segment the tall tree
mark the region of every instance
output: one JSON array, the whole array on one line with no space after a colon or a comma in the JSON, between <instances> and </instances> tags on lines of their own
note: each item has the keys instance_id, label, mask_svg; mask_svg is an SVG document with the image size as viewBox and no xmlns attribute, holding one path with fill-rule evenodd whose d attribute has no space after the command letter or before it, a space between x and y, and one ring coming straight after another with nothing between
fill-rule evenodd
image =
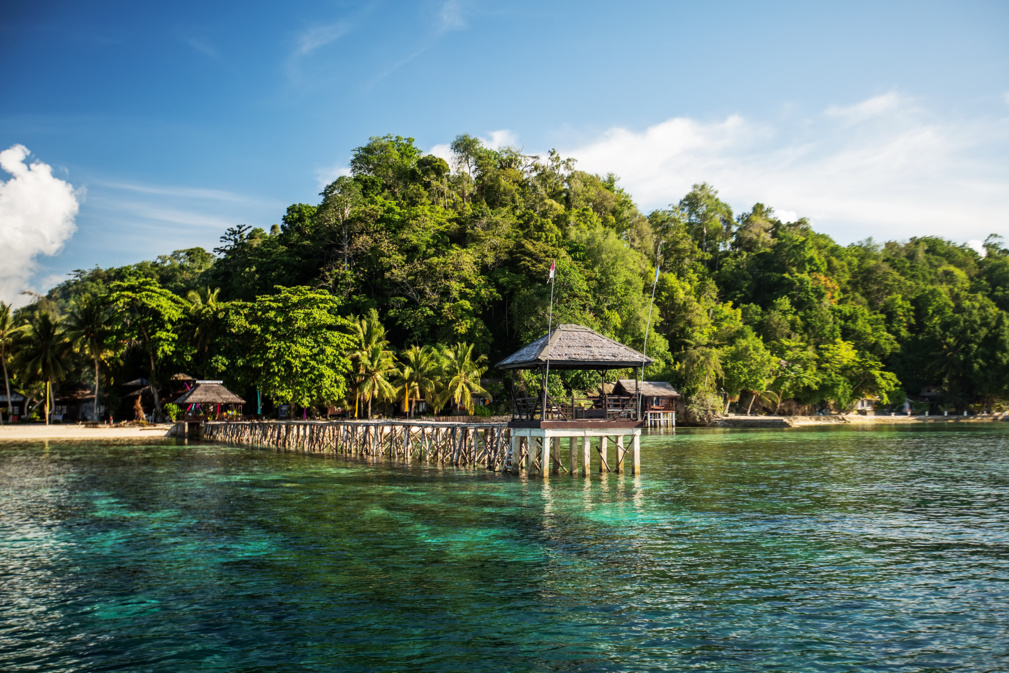
<instances>
[{"instance_id":1,"label":"tall tree","mask_svg":"<svg viewBox=\"0 0 1009 673\"><path fill-rule=\"evenodd\" d=\"M60 320L46 310L39 310L32 313L19 355L23 369L28 377L38 378L45 383L45 400L46 424L49 425L53 398L53 383L58 383L66 377L71 365L69 358L71 349Z\"/></svg>"},{"instance_id":2,"label":"tall tree","mask_svg":"<svg viewBox=\"0 0 1009 673\"><path fill-rule=\"evenodd\" d=\"M440 354L430 345L410 347L398 357L401 363L399 384L400 388L400 393L403 397L403 412L413 417L414 402L422 398L427 399L433 406L439 383L441 364Z\"/></svg>"},{"instance_id":3,"label":"tall tree","mask_svg":"<svg viewBox=\"0 0 1009 673\"><path fill-rule=\"evenodd\" d=\"M8 358L12 355L18 337L25 329L24 324L17 324L12 316L10 304L0 301L0 363L3 369L6 394L6 410L8 414L12 404L9 377L7 365ZM3 421L3 413L0 411L0 425Z\"/></svg>"},{"instance_id":4,"label":"tall tree","mask_svg":"<svg viewBox=\"0 0 1009 673\"><path fill-rule=\"evenodd\" d=\"M349 322L339 315L339 300L326 292L302 286L287 288L278 286L276 294L259 296L252 304L237 304L232 316L234 333L244 346L238 365L248 371L265 394L282 403L295 404L306 407L316 403L333 403L343 398L347 389L346 379L351 370L348 354L353 343L348 334Z\"/></svg>"},{"instance_id":5,"label":"tall tree","mask_svg":"<svg viewBox=\"0 0 1009 673\"><path fill-rule=\"evenodd\" d=\"M367 404L367 417L372 418L372 401L391 401L395 399L396 393L396 388L393 383L398 371L393 353L379 344L375 344L355 354L356 373L358 377L358 394Z\"/></svg>"},{"instance_id":6,"label":"tall tree","mask_svg":"<svg viewBox=\"0 0 1009 673\"><path fill-rule=\"evenodd\" d=\"M155 403L154 418L160 421L163 416L158 390L160 382L157 364L170 356L175 350L178 338L176 327L183 315L183 304L181 299L161 286L151 278L135 277L112 283L110 301L119 313L122 335L127 342L139 345L148 356L150 368L149 378Z\"/></svg>"},{"instance_id":7,"label":"tall tree","mask_svg":"<svg viewBox=\"0 0 1009 673\"><path fill-rule=\"evenodd\" d=\"M445 348L443 355L442 396L443 401L452 401L457 410L464 408L471 415L474 411L473 394L486 394L486 390L480 385L481 377L488 368L483 365L487 358L483 355L473 358L473 344L458 343L453 346Z\"/></svg>"},{"instance_id":8,"label":"tall tree","mask_svg":"<svg viewBox=\"0 0 1009 673\"><path fill-rule=\"evenodd\" d=\"M66 324L66 334L71 345L83 355L92 360L94 368L94 394L92 419L97 421L100 390L100 362L111 353L111 333L108 326L111 311L108 305L92 295L84 295L73 306L67 317Z\"/></svg>"}]
</instances>

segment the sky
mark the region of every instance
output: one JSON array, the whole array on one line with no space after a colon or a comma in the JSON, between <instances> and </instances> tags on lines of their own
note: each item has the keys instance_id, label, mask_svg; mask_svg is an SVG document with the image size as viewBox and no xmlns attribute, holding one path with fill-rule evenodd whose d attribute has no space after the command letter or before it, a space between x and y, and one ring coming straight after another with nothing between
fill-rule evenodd
<instances>
[{"instance_id":1,"label":"sky","mask_svg":"<svg viewBox=\"0 0 1009 673\"><path fill-rule=\"evenodd\" d=\"M1009 234L1009 2L983 2L747 2L472 0L148 3L144 2L5 2L0 22L0 300L24 304L23 290L44 292L76 269L125 265L197 245L211 250L228 227L244 224L270 228L292 203L318 204L323 186L346 171L353 149L387 133L413 138L422 150L443 155L454 137L466 133L534 155L556 149L586 172L614 173L644 213L676 203L696 183L709 182L737 214L763 202L786 220L803 217L842 244L933 235L976 246L991 233Z\"/></svg>"}]
</instances>

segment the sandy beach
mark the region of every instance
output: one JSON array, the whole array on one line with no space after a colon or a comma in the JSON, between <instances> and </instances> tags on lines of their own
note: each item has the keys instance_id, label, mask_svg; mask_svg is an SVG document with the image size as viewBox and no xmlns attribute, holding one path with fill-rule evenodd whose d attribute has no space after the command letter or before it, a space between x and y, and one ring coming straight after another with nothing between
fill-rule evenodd
<instances>
[{"instance_id":1,"label":"sandy beach","mask_svg":"<svg viewBox=\"0 0 1009 673\"><path fill-rule=\"evenodd\" d=\"M155 424L143 427L110 427L106 426L90 427L74 424L55 424L50 426L31 424L0 424L0 441L11 440L53 440L57 439L86 440L155 439L164 438L172 427L172 424Z\"/></svg>"}]
</instances>

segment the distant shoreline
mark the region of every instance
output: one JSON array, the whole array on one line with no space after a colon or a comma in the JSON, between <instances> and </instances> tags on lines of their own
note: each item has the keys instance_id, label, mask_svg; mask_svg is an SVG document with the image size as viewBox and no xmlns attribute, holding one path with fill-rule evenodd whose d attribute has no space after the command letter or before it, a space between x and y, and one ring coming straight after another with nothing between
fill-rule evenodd
<instances>
[{"instance_id":1,"label":"distant shoreline","mask_svg":"<svg viewBox=\"0 0 1009 673\"><path fill-rule=\"evenodd\" d=\"M732 416L724 417L710 423L707 427L752 428L773 428L856 425L896 425L919 424L980 423L1002 422L1009 421L1009 416L1005 413L1000 414L963 416L957 415L944 416L902 415L882 415L866 416L854 414L819 416Z\"/></svg>"},{"instance_id":2,"label":"distant shoreline","mask_svg":"<svg viewBox=\"0 0 1009 673\"><path fill-rule=\"evenodd\" d=\"M33 424L5 424L0 427L0 441L31 440L57 440L61 439L80 440L157 439L165 438L173 424L156 424L144 426L111 427L107 426L90 427L74 424L37 425Z\"/></svg>"}]
</instances>

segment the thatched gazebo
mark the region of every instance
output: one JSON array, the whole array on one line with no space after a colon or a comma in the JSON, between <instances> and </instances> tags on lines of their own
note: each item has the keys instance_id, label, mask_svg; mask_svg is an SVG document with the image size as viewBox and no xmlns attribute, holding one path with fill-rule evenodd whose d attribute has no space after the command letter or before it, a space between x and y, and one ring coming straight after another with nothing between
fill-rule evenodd
<instances>
[{"instance_id":1,"label":"thatched gazebo","mask_svg":"<svg viewBox=\"0 0 1009 673\"><path fill-rule=\"evenodd\" d=\"M246 401L223 386L223 381L196 380L193 388L174 401L175 404L191 409L197 405L204 407L213 406L218 414L222 405L234 407L243 405Z\"/></svg>"},{"instance_id":2,"label":"thatched gazebo","mask_svg":"<svg viewBox=\"0 0 1009 673\"><path fill-rule=\"evenodd\" d=\"M583 326L571 324L561 324L552 332L525 346L495 365L500 369L510 370L521 369L539 370L543 377L545 390L549 370L591 370L634 369L636 376L640 368L654 362L650 358L639 352ZM540 397L514 397L512 427L558 427L575 423L603 424L630 427L642 427L638 391L622 395L610 395L604 391L597 397L553 399L545 393Z\"/></svg>"}]
</instances>

